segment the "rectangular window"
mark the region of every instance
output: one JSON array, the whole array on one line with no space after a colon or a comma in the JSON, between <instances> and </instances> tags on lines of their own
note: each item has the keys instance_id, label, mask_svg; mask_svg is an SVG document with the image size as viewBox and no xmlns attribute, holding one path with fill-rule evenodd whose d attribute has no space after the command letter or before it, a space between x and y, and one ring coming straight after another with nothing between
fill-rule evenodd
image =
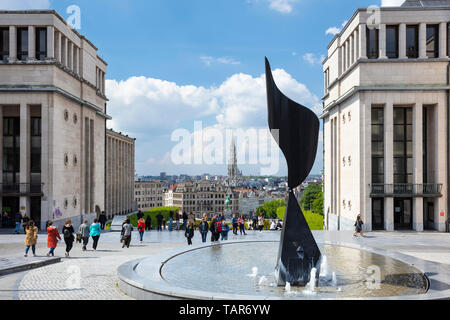
<instances>
[{"instance_id":1,"label":"rectangular window","mask_svg":"<svg viewBox=\"0 0 450 320\"><path fill-rule=\"evenodd\" d=\"M31 177L31 184L41 184L41 118L37 117L32 117L30 125L31 137L30 159L31 171L30 169Z\"/></svg>"},{"instance_id":2,"label":"rectangular window","mask_svg":"<svg viewBox=\"0 0 450 320\"><path fill-rule=\"evenodd\" d=\"M47 29L45 28L36 28L36 59L39 60L44 60L47 56Z\"/></svg>"},{"instance_id":3,"label":"rectangular window","mask_svg":"<svg viewBox=\"0 0 450 320\"><path fill-rule=\"evenodd\" d=\"M373 107L371 113L371 126L372 132L371 136L372 146L372 183L384 183L384 107Z\"/></svg>"},{"instance_id":4,"label":"rectangular window","mask_svg":"<svg viewBox=\"0 0 450 320\"><path fill-rule=\"evenodd\" d=\"M413 164L412 141L412 107L394 107L394 174L394 184L411 184L413 177Z\"/></svg>"},{"instance_id":5,"label":"rectangular window","mask_svg":"<svg viewBox=\"0 0 450 320\"><path fill-rule=\"evenodd\" d=\"M406 27L406 54L408 58L418 58L418 26L416 25L410 25Z\"/></svg>"},{"instance_id":6,"label":"rectangular window","mask_svg":"<svg viewBox=\"0 0 450 320\"><path fill-rule=\"evenodd\" d=\"M17 28L17 58L22 61L27 60L28 56L28 28Z\"/></svg>"},{"instance_id":7,"label":"rectangular window","mask_svg":"<svg viewBox=\"0 0 450 320\"><path fill-rule=\"evenodd\" d=\"M387 57L393 59L398 58L398 51L399 46L398 37L398 26L394 25L396 26L387 26L386 29L386 53Z\"/></svg>"},{"instance_id":8,"label":"rectangular window","mask_svg":"<svg viewBox=\"0 0 450 320\"><path fill-rule=\"evenodd\" d=\"M427 25L426 30L426 49L427 57L430 58L438 58L439 56L439 25Z\"/></svg>"},{"instance_id":9,"label":"rectangular window","mask_svg":"<svg viewBox=\"0 0 450 320\"><path fill-rule=\"evenodd\" d=\"M9 28L0 28L0 60L4 60L8 58L9 54Z\"/></svg>"},{"instance_id":10,"label":"rectangular window","mask_svg":"<svg viewBox=\"0 0 450 320\"><path fill-rule=\"evenodd\" d=\"M2 166L3 172L3 184L15 184L19 183L20 171L20 117L3 117L3 162Z\"/></svg>"},{"instance_id":11,"label":"rectangular window","mask_svg":"<svg viewBox=\"0 0 450 320\"><path fill-rule=\"evenodd\" d=\"M379 30L375 28L371 29L367 28L367 36L366 34L367 40L367 55L369 59L377 59L379 56Z\"/></svg>"}]
</instances>

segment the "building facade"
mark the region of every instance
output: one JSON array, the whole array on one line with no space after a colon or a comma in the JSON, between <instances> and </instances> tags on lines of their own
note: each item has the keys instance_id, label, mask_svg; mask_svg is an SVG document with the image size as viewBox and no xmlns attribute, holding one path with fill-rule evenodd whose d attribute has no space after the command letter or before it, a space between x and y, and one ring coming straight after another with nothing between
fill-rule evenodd
<instances>
[{"instance_id":1,"label":"building facade","mask_svg":"<svg viewBox=\"0 0 450 320\"><path fill-rule=\"evenodd\" d=\"M94 216L105 209L105 127L108 117L106 113L105 78L107 63L97 55L97 48L86 38L74 30L54 11L0 11L0 123L2 135L0 142L2 173L0 177L0 196L2 211L8 211L12 216L19 211L34 219L43 229L47 220L54 220L56 225L61 225L65 219L71 218L75 226L85 217Z\"/></svg>"},{"instance_id":2,"label":"building facade","mask_svg":"<svg viewBox=\"0 0 450 320\"><path fill-rule=\"evenodd\" d=\"M135 139L107 128L106 133L106 208L105 212L109 220L116 215L123 215L128 214L136 210L134 194L134 179Z\"/></svg>"},{"instance_id":3,"label":"building facade","mask_svg":"<svg viewBox=\"0 0 450 320\"><path fill-rule=\"evenodd\" d=\"M324 205L325 225L327 229L352 229L357 215L361 214L366 230L412 230L421 231L425 229L445 231L448 218L449 133L450 7L450 1L424 1L406 1L402 7L382 8L377 12L363 8L357 10L339 34L335 36L328 47L328 55L323 64L325 92L323 99L324 108L322 116L324 127Z\"/></svg>"},{"instance_id":4,"label":"building facade","mask_svg":"<svg viewBox=\"0 0 450 320\"><path fill-rule=\"evenodd\" d=\"M135 184L135 201L137 209L143 211L147 211L153 208L160 207L164 207L163 194L164 196L162 185L159 181L152 182L136 181Z\"/></svg>"}]
</instances>

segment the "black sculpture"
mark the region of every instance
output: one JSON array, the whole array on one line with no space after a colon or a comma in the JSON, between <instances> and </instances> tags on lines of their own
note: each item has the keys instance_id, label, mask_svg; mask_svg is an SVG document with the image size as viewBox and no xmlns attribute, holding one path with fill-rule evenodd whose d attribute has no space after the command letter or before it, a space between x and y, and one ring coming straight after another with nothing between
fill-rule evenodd
<instances>
[{"instance_id":1,"label":"black sculpture","mask_svg":"<svg viewBox=\"0 0 450 320\"><path fill-rule=\"evenodd\" d=\"M269 62L266 57L266 78L269 128L287 160L288 173L289 200L286 210L282 232L276 268L278 285L284 285L288 282L293 285L303 286L309 282L312 268L317 268L316 280L320 271L321 254L292 189L300 185L306 178L310 172L314 163L317 151L319 128L319 119L311 110L287 98L277 87L273 78Z\"/></svg>"}]
</instances>

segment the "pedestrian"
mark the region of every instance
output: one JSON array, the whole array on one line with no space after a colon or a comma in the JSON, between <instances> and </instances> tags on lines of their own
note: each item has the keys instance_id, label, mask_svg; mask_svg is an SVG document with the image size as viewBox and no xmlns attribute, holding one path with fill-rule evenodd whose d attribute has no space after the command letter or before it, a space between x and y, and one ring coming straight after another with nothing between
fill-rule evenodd
<instances>
[{"instance_id":1,"label":"pedestrian","mask_svg":"<svg viewBox=\"0 0 450 320\"><path fill-rule=\"evenodd\" d=\"M277 229L276 225L275 220L272 220L270 227L271 232L272 231L276 231L277 230L276 227Z\"/></svg>"},{"instance_id":2,"label":"pedestrian","mask_svg":"<svg viewBox=\"0 0 450 320\"><path fill-rule=\"evenodd\" d=\"M65 245L66 243L66 248L65 257L68 258L69 256L69 254L73 246L74 238L73 232L74 234L74 229L71 223L71 219L67 219L64 226L63 227L62 232L64 239Z\"/></svg>"},{"instance_id":3,"label":"pedestrian","mask_svg":"<svg viewBox=\"0 0 450 320\"><path fill-rule=\"evenodd\" d=\"M20 234L20 228L22 220L22 214L19 212L17 212L15 216L15 232L16 234Z\"/></svg>"},{"instance_id":4,"label":"pedestrian","mask_svg":"<svg viewBox=\"0 0 450 320\"><path fill-rule=\"evenodd\" d=\"M24 256L26 257L28 256L28 252L31 246L32 252L34 257L36 257L36 252L35 247L37 242L38 234L38 228L35 226L34 221L29 221L27 225L25 230L26 234L25 241L25 252Z\"/></svg>"},{"instance_id":5,"label":"pedestrian","mask_svg":"<svg viewBox=\"0 0 450 320\"><path fill-rule=\"evenodd\" d=\"M88 222L88 220L85 220L80 226L78 230L78 232L81 236L83 247L82 245L82 250L85 251L87 250L87 245L89 240L90 234L90 230Z\"/></svg>"},{"instance_id":6,"label":"pedestrian","mask_svg":"<svg viewBox=\"0 0 450 320\"><path fill-rule=\"evenodd\" d=\"M93 239L93 250L96 251L97 247L101 232L101 227L99 222L98 219L94 219L94 220L90 227L90 235Z\"/></svg>"},{"instance_id":7,"label":"pedestrian","mask_svg":"<svg viewBox=\"0 0 450 320\"><path fill-rule=\"evenodd\" d=\"M246 235L245 228L245 220L243 216L241 215L239 219L238 218L238 222L240 233L241 236L243 234Z\"/></svg>"},{"instance_id":8,"label":"pedestrian","mask_svg":"<svg viewBox=\"0 0 450 320\"><path fill-rule=\"evenodd\" d=\"M260 214L258 218L258 228L260 232L263 230L264 226L264 218L262 214Z\"/></svg>"},{"instance_id":9,"label":"pedestrian","mask_svg":"<svg viewBox=\"0 0 450 320\"><path fill-rule=\"evenodd\" d=\"M106 225L107 218L103 210L102 213L99 217L99 219L101 230L104 230Z\"/></svg>"},{"instance_id":10,"label":"pedestrian","mask_svg":"<svg viewBox=\"0 0 450 320\"><path fill-rule=\"evenodd\" d=\"M158 231L162 231L162 227L163 215L159 212L157 216L156 215L157 221L157 229Z\"/></svg>"},{"instance_id":11,"label":"pedestrian","mask_svg":"<svg viewBox=\"0 0 450 320\"><path fill-rule=\"evenodd\" d=\"M282 225L281 220L278 220L276 230L281 230L282 229Z\"/></svg>"},{"instance_id":12,"label":"pedestrian","mask_svg":"<svg viewBox=\"0 0 450 320\"><path fill-rule=\"evenodd\" d=\"M222 224L221 220L218 219L220 218L216 218L216 222L215 237L215 241L219 241L220 239L222 228Z\"/></svg>"},{"instance_id":13,"label":"pedestrian","mask_svg":"<svg viewBox=\"0 0 450 320\"><path fill-rule=\"evenodd\" d=\"M256 215L253 215L252 220L252 227L255 232L257 228L257 219Z\"/></svg>"},{"instance_id":14,"label":"pedestrian","mask_svg":"<svg viewBox=\"0 0 450 320\"><path fill-rule=\"evenodd\" d=\"M177 211L175 216L176 222L176 230L179 230L180 228L180 216L178 211Z\"/></svg>"},{"instance_id":15,"label":"pedestrian","mask_svg":"<svg viewBox=\"0 0 450 320\"><path fill-rule=\"evenodd\" d=\"M213 217L210 222L209 229L211 233L211 242L215 242L216 240L216 231L217 227L216 223L216 219L217 218Z\"/></svg>"},{"instance_id":16,"label":"pedestrian","mask_svg":"<svg viewBox=\"0 0 450 320\"><path fill-rule=\"evenodd\" d=\"M127 218L125 221L125 222L122 227L122 233L121 231L123 245L122 246L123 249L126 245L128 249L130 245L133 228L134 227L130 224L130 220Z\"/></svg>"},{"instance_id":17,"label":"pedestrian","mask_svg":"<svg viewBox=\"0 0 450 320\"><path fill-rule=\"evenodd\" d=\"M9 225L9 216L8 212L4 211L6 212L3 212L3 219L2 223L3 227L8 227Z\"/></svg>"},{"instance_id":18,"label":"pedestrian","mask_svg":"<svg viewBox=\"0 0 450 320\"><path fill-rule=\"evenodd\" d=\"M228 225L223 217L222 216L221 223L221 240L228 240L229 225Z\"/></svg>"},{"instance_id":19,"label":"pedestrian","mask_svg":"<svg viewBox=\"0 0 450 320\"><path fill-rule=\"evenodd\" d=\"M183 225L183 230L186 230L187 223L188 217L187 213L185 212L182 213Z\"/></svg>"},{"instance_id":20,"label":"pedestrian","mask_svg":"<svg viewBox=\"0 0 450 320\"><path fill-rule=\"evenodd\" d=\"M169 214L169 231L172 231L173 221L174 216L174 212L171 210Z\"/></svg>"},{"instance_id":21,"label":"pedestrian","mask_svg":"<svg viewBox=\"0 0 450 320\"><path fill-rule=\"evenodd\" d=\"M162 223L163 223L163 228L162 226L163 230L166 230L166 220L164 219Z\"/></svg>"},{"instance_id":22,"label":"pedestrian","mask_svg":"<svg viewBox=\"0 0 450 320\"><path fill-rule=\"evenodd\" d=\"M194 228L193 223L189 220L187 223L185 232L185 236L187 239L188 245L192 245L192 239L194 236Z\"/></svg>"},{"instance_id":23,"label":"pedestrian","mask_svg":"<svg viewBox=\"0 0 450 320\"><path fill-rule=\"evenodd\" d=\"M48 234L47 243L48 248L50 249L48 253L47 254L48 258L50 255L54 257L54 252L57 246L58 240L61 240L61 237L56 227L54 226L52 221L48 221L47 224L47 229L46 229Z\"/></svg>"},{"instance_id":24,"label":"pedestrian","mask_svg":"<svg viewBox=\"0 0 450 320\"><path fill-rule=\"evenodd\" d=\"M30 220L28 216L25 214L22 220L22 224L24 231L25 234L26 232L26 230L25 230L27 226L27 224Z\"/></svg>"},{"instance_id":25,"label":"pedestrian","mask_svg":"<svg viewBox=\"0 0 450 320\"><path fill-rule=\"evenodd\" d=\"M152 230L151 229L151 218L150 213L146 218L145 223L147 232L148 231Z\"/></svg>"},{"instance_id":26,"label":"pedestrian","mask_svg":"<svg viewBox=\"0 0 450 320\"><path fill-rule=\"evenodd\" d=\"M138 220L139 220L144 217L144 215L140 209L137 214L137 216Z\"/></svg>"},{"instance_id":27,"label":"pedestrian","mask_svg":"<svg viewBox=\"0 0 450 320\"><path fill-rule=\"evenodd\" d=\"M201 234L202 238L202 243L206 243L207 235L209 227L208 225L207 218L206 214L204 213L202 217L202 220L199 226L199 230Z\"/></svg>"},{"instance_id":28,"label":"pedestrian","mask_svg":"<svg viewBox=\"0 0 450 320\"><path fill-rule=\"evenodd\" d=\"M233 234L237 235L238 227L238 217L237 219L236 214L233 214L232 223L233 230Z\"/></svg>"},{"instance_id":29,"label":"pedestrian","mask_svg":"<svg viewBox=\"0 0 450 320\"><path fill-rule=\"evenodd\" d=\"M145 222L143 218L141 218L138 222L138 229L140 237L140 243L142 243L146 225L145 226Z\"/></svg>"},{"instance_id":30,"label":"pedestrian","mask_svg":"<svg viewBox=\"0 0 450 320\"><path fill-rule=\"evenodd\" d=\"M356 237L358 233L362 236L360 237L364 237L362 229L363 224L364 224L362 220L360 215L358 215L356 221L354 225L355 227L355 234L354 232L353 236Z\"/></svg>"}]
</instances>

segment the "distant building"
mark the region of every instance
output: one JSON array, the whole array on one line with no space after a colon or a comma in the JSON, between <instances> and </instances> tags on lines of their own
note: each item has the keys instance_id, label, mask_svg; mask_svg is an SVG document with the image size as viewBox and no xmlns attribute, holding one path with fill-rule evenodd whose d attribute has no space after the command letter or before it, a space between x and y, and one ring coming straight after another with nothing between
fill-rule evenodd
<instances>
[{"instance_id":1,"label":"distant building","mask_svg":"<svg viewBox=\"0 0 450 320\"><path fill-rule=\"evenodd\" d=\"M134 174L135 152L135 139L124 135L108 128L106 132L106 207L105 212L108 218L112 218L116 215L124 215L136 211L134 197Z\"/></svg>"},{"instance_id":2,"label":"distant building","mask_svg":"<svg viewBox=\"0 0 450 320\"><path fill-rule=\"evenodd\" d=\"M160 181L147 182L143 181L135 181L135 198L137 209L144 212L156 207L164 207L163 198L163 190L162 185Z\"/></svg>"}]
</instances>

